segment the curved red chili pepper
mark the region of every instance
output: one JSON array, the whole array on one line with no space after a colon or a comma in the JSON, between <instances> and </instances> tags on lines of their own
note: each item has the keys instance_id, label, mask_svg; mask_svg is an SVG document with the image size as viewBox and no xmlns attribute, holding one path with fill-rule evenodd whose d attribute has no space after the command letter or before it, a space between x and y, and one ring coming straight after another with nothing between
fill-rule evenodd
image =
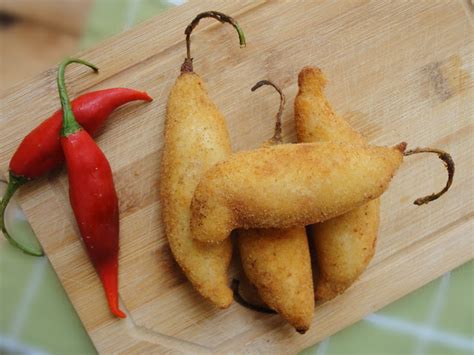
<instances>
[{"instance_id":1,"label":"curved red chili pepper","mask_svg":"<svg viewBox=\"0 0 474 355\"><path fill-rule=\"evenodd\" d=\"M4 213L9 201L17 189L22 185L53 170L63 163L64 157L60 142L60 132L62 124L62 110L58 110L51 116L30 132L22 141L10 161L9 170L10 175L8 187L0 203L0 228L7 239L14 245L18 247L28 254L38 256L44 255L42 251L37 252L18 243L9 235L4 222ZM71 102L74 115L83 128L93 135L101 128L111 113L119 107L129 102L139 100L151 102L152 98L146 93L126 88L113 88L87 93L78 97Z\"/></svg>"},{"instance_id":2,"label":"curved red chili pepper","mask_svg":"<svg viewBox=\"0 0 474 355\"><path fill-rule=\"evenodd\" d=\"M71 63L80 63L95 69L92 64L78 59L67 59L59 66L58 75L58 88L63 110L63 121L60 140L66 163L69 181L69 195L72 208L87 252L102 281L111 312L118 317L123 318L127 316L118 308L118 263L119 241L119 219L118 200L113 180L111 168L104 154L88 133L77 122L72 111L64 81L64 70Z\"/></svg>"},{"instance_id":3,"label":"curved red chili pepper","mask_svg":"<svg viewBox=\"0 0 474 355\"><path fill-rule=\"evenodd\" d=\"M11 159L9 167L11 173L18 177L23 177L29 179L33 179L43 175L59 166L63 162L64 158L61 148L59 136L62 123L62 111L58 110L49 118L44 121L27 135L20 144L18 148ZM82 127L92 135L93 135L102 127L106 120L113 111L120 106L131 101L139 100L148 101L152 100L147 93L125 88L114 88L88 93L80 96L72 101L72 109L77 120Z\"/></svg>"}]
</instances>

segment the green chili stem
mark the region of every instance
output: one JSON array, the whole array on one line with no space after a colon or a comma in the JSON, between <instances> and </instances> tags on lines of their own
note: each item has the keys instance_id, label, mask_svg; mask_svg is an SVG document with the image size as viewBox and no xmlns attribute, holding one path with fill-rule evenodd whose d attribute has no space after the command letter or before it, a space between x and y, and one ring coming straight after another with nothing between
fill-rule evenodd
<instances>
[{"instance_id":1,"label":"green chili stem","mask_svg":"<svg viewBox=\"0 0 474 355\"><path fill-rule=\"evenodd\" d=\"M276 116L275 128L273 137L268 141L271 145L278 144L282 144L282 116L285 105L286 100L281 88L276 85L276 84L269 80L261 80L254 85L251 89L252 92L265 85L272 86L280 95L280 104L279 109Z\"/></svg>"},{"instance_id":2,"label":"green chili stem","mask_svg":"<svg viewBox=\"0 0 474 355\"><path fill-rule=\"evenodd\" d=\"M246 46L246 42L245 35L239 24L231 17L220 12L214 11L209 11L198 14L191 23L187 26L185 30L187 55L181 69L182 72L192 72L193 69L190 45L190 36L195 27L197 26L201 19L210 17L215 19L223 23L228 23L232 25L236 30L238 34L239 38L240 47L242 48Z\"/></svg>"},{"instance_id":3,"label":"green chili stem","mask_svg":"<svg viewBox=\"0 0 474 355\"><path fill-rule=\"evenodd\" d=\"M28 180L24 178L15 176L10 171L9 177L9 181L7 185L7 188L2 199L0 201L0 228L3 233L5 237L10 243L12 245L20 249L25 253L34 256L43 256L44 252L42 250L36 251L25 246L16 241L8 232L6 228L5 219L5 214L7 206L12 197L18 188L27 182Z\"/></svg>"},{"instance_id":4,"label":"green chili stem","mask_svg":"<svg viewBox=\"0 0 474 355\"><path fill-rule=\"evenodd\" d=\"M65 70L68 65L72 63L77 63L82 64L91 68L96 72L98 72L98 68L94 65L86 61L78 59L65 59L60 65L58 69L57 82L58 90L62 108L63 110L63 122L62 126L61 135L65 137L78 131L82 128L81 127L75 118L72 109L66 87L65 82Z\"/></svg>"}]
</instances>

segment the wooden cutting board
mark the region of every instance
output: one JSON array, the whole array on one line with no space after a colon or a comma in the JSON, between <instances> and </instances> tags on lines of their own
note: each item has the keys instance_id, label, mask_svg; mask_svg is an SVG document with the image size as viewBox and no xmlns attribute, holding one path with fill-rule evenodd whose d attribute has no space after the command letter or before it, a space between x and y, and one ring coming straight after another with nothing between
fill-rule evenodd
<instances>
[{"instance_id":1,"label":"wooden cutting board","mask_svg":"<svg viewBox=\"0 0 474 355\"><path fill-rule=\"evenodd\" d=\"M111 162L120 199L121 219L120 291L122 303L130 315L125 321L110 317L99 281L82 248L68 201L66 176L63 171L31 184L22 190L20 200L63 285L99 352L294 352L315 343L473 258L473 64L473 12L468 2L454 1L391 2L343 1L311 2L204 2L200 1L175 8L80 55L102 68L98 76L79 66L68 68L67 79L72 98L87 91L116 86L131 87L148 91L155 99L151 104L132 104L116 112L97 141ZM200 298L185 279L172 258L160 222L160 205L158 197L160 152L162 144L166 98L177 76L185 53L183 29L198 12L211 8L237 17L249 40L247 49L239 49L233 28L208 20L203 21L194 34L192 46L196 71L202 75L214 100L226 117L235 151L254 148L271 136L279 98L270 90L251 93L250 88L257 80L268 78L281 85L289 100L284 119L285 141L295 141L292 106L297 87L297 74L304 65L319 65L329 78L328 95L336 109L375 144L392 145L404 140L411 146L434 146L451 152L456 162L457 171L451 191L441 199L427 206L417 207L411 203L415 198L439 189L445 182L445 170L437 160L426 155L408 158L382 199L382 220L376 256L361 279L342 296L317 308L312 327L306 335L299 335L278 317L253 313L235 304L225 311L215 309ZM1 99L0 130L1 134L0 169L5 174L11 156L23 136L59 106L55 81L56 69L52 68L29 82L19 84Z\"/></svg>"}]
</instances>

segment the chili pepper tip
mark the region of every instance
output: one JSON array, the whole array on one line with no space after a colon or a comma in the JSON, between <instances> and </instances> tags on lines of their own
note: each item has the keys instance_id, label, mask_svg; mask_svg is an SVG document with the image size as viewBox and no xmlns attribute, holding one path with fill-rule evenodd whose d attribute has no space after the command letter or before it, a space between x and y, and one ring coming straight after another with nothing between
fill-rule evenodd
<instances>
[{"instance_id":1,"label":"chili pepper tip","mask_svg":"<svg viewBox=\"0 0 474 355\"><path fill-rule=\"evenodd\" d=\"M122 319L127 317L125 313L118 308L116 308L111 310L114 315L120 318L122 318Z\"/></svg>"},{"instance_id":2,"label":"chili pepper tip","mask_svg":"<svg viewBox=\"0 0 474 355\"><path fill-rule=\"evenodd\" d=\"M153 98L150 96L149 95L147 92L142 92L143 98L144 101L149 102L153 101Z\"/></svg>"}]
</instances>

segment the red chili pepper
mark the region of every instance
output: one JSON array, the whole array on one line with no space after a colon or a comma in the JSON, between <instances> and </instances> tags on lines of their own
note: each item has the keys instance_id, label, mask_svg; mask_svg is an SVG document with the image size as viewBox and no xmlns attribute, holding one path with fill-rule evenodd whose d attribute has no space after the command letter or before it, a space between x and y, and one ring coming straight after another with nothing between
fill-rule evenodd
<instances>
[{"instance_id":1,"label":"red chili pepper","mask_svg":"<svg viewBox=\"0 0 474 355\"><path fill-rule=\"evenodd\" d=\"M44 255L42 251L37 252L20 244L11 237L6 229L4 218L5 209L16 190L22 185L29 181L45 174L53 170L63 163L64 157L60 142L60 132L62 124L62 110L58 110L51 116L30 132L22 141L11 159L9 167L9 181L7 189L0 203L0 228L7 239L14 245L18 247L28 254L38 256ZM93 136L103 125L111 113L117 108L129 102L138 100L149 101L153 100L147 93L125 88L113 88L84 94L72 101L72 110L79 123Z\"/></svg>"},{"instance_id":2,"label":"red chili pepper","mask_svg":"<svg viewBox=\"0 0 474 355\"><path fill-rule=\"evenodd\" d=\"M96 70L98 69L92 64L78 59L67 59L59 67L57 80L60 99L63 110L63 121L60 139L66 162L69 181L69 195L72 208L87 252L101 279L104 288L111 312L118 317L123 318L127 316L118 308L118 263L119 241L119 219L118 200L114 185L111 168L104 154L88 133L80 125L76 120L70 104L64 81L64 70L71 63L79 63Z\"/></svg>"}]
</instances>

